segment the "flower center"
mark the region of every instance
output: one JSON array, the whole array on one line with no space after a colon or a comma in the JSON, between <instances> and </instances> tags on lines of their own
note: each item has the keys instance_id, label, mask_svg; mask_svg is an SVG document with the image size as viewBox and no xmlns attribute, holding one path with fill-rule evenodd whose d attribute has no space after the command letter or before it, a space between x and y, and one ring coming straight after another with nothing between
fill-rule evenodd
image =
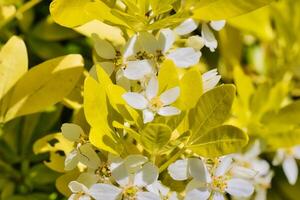
<instances>
[{"instance_id":1,"label":"flower center","mask_svg":"<svg viewBox=\"0 0 300 200\"><path fill-rule=\"evenodd\" d=\"M158 111L162 106L163 108L163 103L160 99L159 97L155 97L151 99L150 102L150 106L149 106L151 110L156 111Z\"/></svg>"},{"instance_id":2,"label":"flower center","mask_svg":"<svg viewBox=\"0 0 300 200\"><path fill-rule=\"evenodd\" d=\"M111 175L111 170L109 168L107 164L105 164L101 166L97 169L96 168L95 174L96 174L101 177L103 178L107 178L111 177L112 173Z\"/></svg>"},{"instance_id":3,"label":"flower center","mask_svg":"<svg viewBox=\"0 0 300 200\"><path fill-rule=\"evenodd\" d=\"M130 186L126 188L123 190L123 200L136 200L136 195L139 190L139 188L135 186Z\"/></svg>"},{"instance_id":4,"label":"flower center","mask_svg":"<svg viewBox=\"0 0 300 200\"><path fill-rule=\"evenodd\" d=\"M225 190L227 187L226 178L222 176L218 176L220 177L212 177L211 188L216 191L223 192L221 193L225 192Z\"/></svg>"}]
</instances>

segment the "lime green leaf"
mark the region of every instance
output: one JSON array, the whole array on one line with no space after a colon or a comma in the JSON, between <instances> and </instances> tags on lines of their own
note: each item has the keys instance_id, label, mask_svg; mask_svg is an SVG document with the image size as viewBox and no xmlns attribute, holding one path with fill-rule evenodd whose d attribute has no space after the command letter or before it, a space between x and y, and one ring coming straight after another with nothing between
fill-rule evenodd
<instances>
[{"instance_id":1,"label":"lime green leaf","mask_svg":"<svg viewBox=\"0 0 300 200\"><path fill-rule=\"evenodd\" d=\"M280 148L289 148L300 144L300 129L290 129L292 130L281 131L279 132L275 130L270 130L268 133L264 134L260 134L260 136L263 140L264 141L266 146L265 150L269 152L273 152L279 149Z\"/></svg>"},{"instance_id":2,"label":"lime green leaf","mask_svg":"<svg viewBox=\"0 0 300 200\"><path fill-rule=\"evenodd\" d=\"M5 94L9 91L20 78L22 76L26 73L28 66L27 52L25 44L22 39L19 38L15 36L14 36L9 39L9 40L2 48L0 52L0 100L2 99ZM5 110L6 108L1 105L0 103L0 110Z\"/></svg>"},{"instance_id":3,"label":"lime green leaf","mask_svg":"<svg viewBox=\"0 0 300 200\"><path fill-rule=\"evenodd\" d=\"M169 142L171 135L172 130L166 125L162 124L148 124L141 132L141 141L146 150L153 154L157 154L161 148L162 148Z\"/></svg>"},{"instance_id":4,"label":"lime green leaf","mask_svg":"<svg viewBox=\"0 0 300 200\"><path fill-rule=\"evenodd\" d=\"M86 118L91 127L90 133L89 137L92 144L100 149L105 150L114 154L119 154L116 150L118 146L116 139L108 123L108 112L106 92L105 87L89 76L85 81L84 86L84 110Z\"/></svg>"},{"instance_id":5,"label":"lime green leaf","mask_svg":"<svg viewBox=\"0 0 300 200\"><path fill-rule=\"evenodd\" d=\"M16 117L41 111L50 106L60 101L71 92L81 75L83 70L83 58L79 55L70 55L62 57L49 60L32 68L16 83L12 91L3 98L7 101L7 109L3 114L4 121L8 121Z\"/></svg>"},{"instance_id":6,"label":"lime green leaf","mask_svg":"<svg viewBox=\"0 0 300 200\"><path fill-rule=\"evenodd\" d=\"M271 24L271 19L269 9L269 7L267 6L254 11L247 14L236 17L229 20L228 19L228 24L229 24L239 29L247 32L253 34L263 40L269 41L274 37L274 33Z\"/></svg>"},{"instance_id":7,"label":"lime green leaf","mask_svg":"<svg viewBox=\"0 0 300 200\"><path fill-rule=\"evenodd\" d=\"M236 86L238 95L241 100L244 107L245 108L247 109L249 104L250 98L254 92L254 87L251 78L245 74L239 66L236 66L234 69L234 79Z\"/></svg>"},{"instance_id":8,"label":"lime green leaf","mask_svg":"<svg viewBox=\"0 0 300 200\"><path fill-rule=\"evenodd\" d=\"M219 20L226 19L241 15L252 11L259 8L267 5L271 3L273 0L253 0L249 1L243 0L244 1L238 0L207 0L203 2L203 4L198 8L197 8L193 11L194 15L193 17L197 19L206 20Z\"/></svg>"},{"instance_id":9,"label":"lime green leaf","mask_svg":"<svg viewBox=\"0 0 300 200\"><path fill-rule=\"evenodd\" d=\"M180 81L180 96L178 100L178 107L182 110L188 110L194 107L197 103L203 91L202 90L203 86L202 85L202 77L200 71L197 69L192 69L185 73L181 80Z\"/></svg>"},{"instance_id":10,"label":"lime green leaf","mask_svg":"<svg viewBox=\"0 0 300 200\"><path fill-rule=\"evenodd\" d=\"M262 121L264 123L276 125L293 125L300 124L300 120L299 122L300 116L300 101L298 100L299 101L294 101L294 102L286 106L281 109L276 113L268 113L263 116Z\"/></svg>"},{"instance_id":11,"label":"lime green leaf","mask_svg":"<svg viewBox=\"0 0 300 200\"><path fill-rule=\"evenodd\" d=\"M189 116L189 126L192 132L191 141L193 141L200 137L204 134L210 129L217 126L221 125L229 116L232 105L235 95L235 87L232 85L226 84L228 85L223 85L215 88L203 94L200 98L195 108L190 111Z\"/></svg>"},{"instance_id":12,"label":"lime green leaf","mask_svg":"<svg viewBox=\"0 0 300 200\"><path fill-rule=\"evenodd\" d=\"M156 16L160 14L162 14L171 10L173 8L172 4L177 0L167 0L163 1L157 0L150 0L150 4L154 14Z\"/></svg>"},{"instance_id":13,"label":"lime green leaf","mask_svg":"<svg viewBox=\"0 0 300 200\"><path fill-rule=\"evenodd\" d=\"M171 88L179 86L179 78L175 64L170 60L165 60L161 65L160 70L158 75L159 87L159 93L161 93L166 90Z\"/></svg>"},{"instance_id":14,"label":"lime green leaf","mask_svg":"<svg viewBox=\"0 0 300 200\"><path fill-rule=\"evenodd\" d=\"M200 136L197 140L187 147L189 149L193 151L193 152L205 157L217 157L228 154L240 151L242 147L246 145L248 141L248 136L241 130L233 126L229 125L224 125L212 129L205 133Z\"/></svg>"}]
</instances>

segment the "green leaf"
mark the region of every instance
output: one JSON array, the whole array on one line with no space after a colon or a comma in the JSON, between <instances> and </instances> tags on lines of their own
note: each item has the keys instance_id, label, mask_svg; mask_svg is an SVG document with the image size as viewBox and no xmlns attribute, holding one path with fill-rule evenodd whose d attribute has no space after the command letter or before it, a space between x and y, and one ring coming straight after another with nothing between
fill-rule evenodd
<instances>
[{"instance_id":1,"label":"green leaf","mask_svg":"<svg viewBox=\"0 0 300 200\"><path fill-rule=\"evenodd\" d=\"M18 81L10 92L2 99L5 104L6 102L6 109L1 114L4 122L19 116L39 112L44 110L48 107L60 101L72 91L83 71L83 58L79 55L69 55L49 60L32 68Z\"/></svg>"},{"instance_id":2,"label":"green leaf","mask_svg":"<svg viewBox=\"0 0 300 200\"><path fill-rule=\"evenodd\" d=\"M217 126L221 125L229 116L232 105L235 95L235 86L228 84L226 84L215 88L203 94L200 98L195 108L190 111L189 116L189 126L192 132L192 135L189 141L193 141L200 137L204 134L210 129Z\"/></svg>"},{"instance_id":3,"label":"green leaf","mask_svg":"<svg viewBox=\"0 0 300 200\"><path fill-rule=\"evenodd\" d=\"M228 154L232 153L237 152L244 146L247 144L248 140L248 136L241 130L240 129L230 125L224 125L212 129L207 132L203 134L195 141L190 145L186 147L201 156L208 157L217 157Z\"/></svg>"},{"instance_id":4,"label":"green leaf","mask_svg":"<svg viewBox=\"0 0 300 200\"><path fill-rule=\"evenodd\" d=\"M148 152L152 154L156 154L169 142L171 135L172 130L166 125L162 124L154 124L153 123L146 125L146 126L141 132L141 141L143 145Z\"/></svg>"},{"instance_id":5,"label":"green leaf","mask_svg":"<svg viewBox=\"0 0 300 200\"><path fill-rule=\"evenodd\" d=\"M221 20L230 18L244 14L250 12L259 8L267 5L269 4L274 0L250 0L252 1L244 0L204 0L202 4L197 8L193 11L194 15L193 17L197 19L204 20Z\"/></svg>"},{"instance_id":6,"label":"green leaf","mask_svg":"<svg viewBox=\"0 0 300 200\"><path fill-rule=\"evenodd\" d=\"M59 24L54 23L52 19L48 17L49 18L44 19L36 25L33 29L31 33L34 37L47 41L58 41L70 39L73 39L79 36L81 36L80 35L71 29L66 28L58 25Z\"/></svg>"}]
</instances>

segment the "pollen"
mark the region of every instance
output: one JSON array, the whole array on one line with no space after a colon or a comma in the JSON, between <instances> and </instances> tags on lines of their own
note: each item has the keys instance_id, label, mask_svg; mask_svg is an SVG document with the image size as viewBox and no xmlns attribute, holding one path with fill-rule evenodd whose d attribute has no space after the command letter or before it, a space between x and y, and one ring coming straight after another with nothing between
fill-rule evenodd
<instances>
[{"instance_id":1,"label":"pollen","mask_svg":"<svg viewBox=\"0 0 300 200\"><path fill-rule=\"evenodd\" d=\"M154 111L158 111L162 106L163 108L163 103L159 97L155 97L151 99L150 104L150 109Z\"/></svg>"}]
</instances>

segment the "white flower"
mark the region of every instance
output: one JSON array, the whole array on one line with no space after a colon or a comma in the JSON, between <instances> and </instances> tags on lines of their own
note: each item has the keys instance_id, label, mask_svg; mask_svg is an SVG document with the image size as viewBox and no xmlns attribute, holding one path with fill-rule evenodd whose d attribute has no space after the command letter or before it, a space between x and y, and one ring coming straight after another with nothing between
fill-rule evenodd
<instances>
[{"instance_id":1,"label":"white flower","mask_svg":"<svg viewBox=\"0 0 300 200\"><path fill-rule=\"evenodd\" d=\"M95 49L98 55L102 58L107 60L99 63L109 75L111 75L115 69L118 76L117 83L123 76L123 75L127 78L131 80L137 80L141 79L146 75L152 72L152 67L151 63L147 59L143 59L139 60L134 57L135 51L135 47L137 39L137 35L135 35L127 41L123 49L119 51L114 48L108 41L101 39L95 34L92 34L95 44Z\"/></svg>"},{"instance_id":2,"label":"white flower","mask_svg":"<svg viewBox=\"0 0 300 200\"><path fill-rule=\"evenodd\" d=\"M211 70L207 72L202 75L203 87L203 92L207 92L207 91L212 89L217 85L221 78L220 74L219 76L217 70L218 69L214 69L212 70Z\"/></svg>"},{"instance_id":3,"label":"white flower","mask_svg":"<svg viewBox=\"0 0 300 200\"><path fill-rule=\"evenodd\" d=\"M298 168L297 164L296 159L300 159L300 146L296 146L291 148L285 149L278 149L275 156L273 160L273 165L278 165L282 164L283 170L290 184L293 185L296 183L298 176Z\"/></svg>"},{"instance_id":4,"label":"white flower","mask_svg":"<svg viewBox=\"0 0 300 200\"><path fill-rule=\"evenodd\" d=\"M78 164L78 163L82 163L88 167L95 168L100 164L100 160L98 156L89 142L87 137L79 125L68 123L64 123L61 128L63 136L74 143L75 148L66 156L65 163L65 170L71 170L75 168Z\"/></svg>"},{"instance_id":5,"label":"white flower","mask_svg":"<svg viewBox=\"0 0 300 200\"><path fill-rule=\"evenodd\" d=\"M96 184L92 186L93 191L88 191L96 200L100 199L111 200L121 200L119 199L128 200L136 199L139 200L160 200L159 196L154 193L146 191L146 187L157 181L158 175L158 170L156 166L149 162L147 158L141 155L130 155L122 162L117 164L115 163L111 165L112 171L112 175L117 183L118 183L119 187L113 185L107 184Z\"/></svg>"},{"instance_id":6,"label":"white flower","mask_svg":"<svg viewBox=\"0 0 300 200\"><path fill-rule=\"evenodd\" d=\"M83 184L76 181L73 181L69 183L69 187L73 194L70 196L68 200L93 200L91 199L100 200L106 199L108 200L112 199L119 200L119 194L116 192L119 192L118 188L112 185L106 184L94 184L89 188L88 188ZM110 192L112 193L108 193L108 191Z\"/></svg>"},{"instance_id":7,"label":"white flower","mask_svg":"<svg viewBox=\"0 0 300 200\"><path fill-rule=\"evenodd\" d=\"M209 48L211 52L214 52L218 45L217 41L213 33L210 29L208 25L205 23L202 24L201 35L204 41L204 45ZM225 25L225 21L223 20L219 21L212 21L210 24L210 25L213 29L217 31L221 30L224 26Z\"/></svg>"},{"instance_id":8,"label":"white flower","mask_svg":"<svg viewBox=\"0 0 300 200\"><path fill-rule=\"evenodd\" d=\"M254 190L253 186L250 182L240 178L233 177L228 173L231 167L232 161L232 157L224 157L219 160L218 164L210 169L203 163L201 159L193 158L186 160L181 160L176 162L169 166L168 170L172 178L176 180L184 180L190 177L194 178L187 184L185 200L191 200L200 199L207 200L211 195L213 199L224 199L224 193L227 193L233 196L238 197L247 197L251 195Z\"/></svg>"},{"instance_id":9,"label":"white flower","mask_svg":"<svg viewBox=\"0 0 300 200\"><path fill-rule=\"evenodd\" d=\"M170 29L163 29L159 31L158 40L151 33L145 32L140 33L138 37L137 46L138 53L136 54L140 54L143 56L153 57L156 62L160 62L166 58L172 60L176 66L182 68L186 68L194 65L198 63L201 56L201 51L195 51L193 48L189 47L171 49L175 41L175 36L174 32Z\"/></svg>"},{"instance_id":10,"label":"white flower","mask_svg":"<svg viewBox=\"0 0 300 200\"><path fill-rule=\"evenodd\" d=\"M258 140L256 140L250 149L243 154L234 154L233 156L235 163L234 161L234 165L231 170L231 171L233 175L249 179L253 184L255 187L255 194L254 199L259 200L265 200L266 198L267 191L270 187L271 185L271 181L273 176L273 172L270 170L270 166L268 162L258 157L261 152L260 144ZM242 169L241 166L245 166Z\"/></svg>"},{"instance_id":11,"label":"white flower","mask_svg":"<svg viewBox=\"0 0 300 200\"><path fill-rule=\"evenodd\" d=\"M179 35L185 35L190 33L197 29L199 24L197 21L191 18L190 18L186 20L181 23L181 24L174 28L174 32Z\"/></svg>"},{"instance_id":12,"label":"white flower","mask_svg":"<svg viewBox=\"0 0 300 200\"><path fill-rule=\"evenodd\" d=\"M163 185L160 181L157 181L146 187L148 191L153 193L157 195L160 198L158 199L167 200L178 200L178 197L176 192L171 192L169 188Z\"/></svg>"},{"instance_id":13,"label":"white flower","mask_svg":"<svg viewBox=\"0 0 300 200\"><path fill-rule=\"evenodd\" d=\"M143 111L143 117L144 123L147 123L152 121L153 120L156 113L163 116L170 116L180 114L181 111L177 108L169 105L176 101L176 100L179 96L180 91L179 87L175 87L168 90L164 92L160 95L158 97L158 91L159 87L157 78L154 75L150 80L146 88L145 95L138 93L134 92L130 92L126 93L122 96L125 101L132 107Z\"/></svg>"},{"instance_id":14,"label":"white flower","mask_svg":"<svg viewBox=\"0 0 300 200\"><path fill-rule=\"evenodd\" d=\"M198 44L193 45L199 50L204 46L201 45L204 45L210 49L210 51L214 52L218 45L217 41L213 33L209 27L206 23L202 23L201 33L201 37L196 37L188 38L187 45L193 47L191 41L188 40L192 40ZM178 26L174 29L174 32L181 36L189 34L198 28L199 24L196 20L189 18L183 22ZM210 27L216 31L220 31L225 25L226 21L224 20L221 20L217 21L212 21L209 23Z\"/></svg>"}]
</instances>

